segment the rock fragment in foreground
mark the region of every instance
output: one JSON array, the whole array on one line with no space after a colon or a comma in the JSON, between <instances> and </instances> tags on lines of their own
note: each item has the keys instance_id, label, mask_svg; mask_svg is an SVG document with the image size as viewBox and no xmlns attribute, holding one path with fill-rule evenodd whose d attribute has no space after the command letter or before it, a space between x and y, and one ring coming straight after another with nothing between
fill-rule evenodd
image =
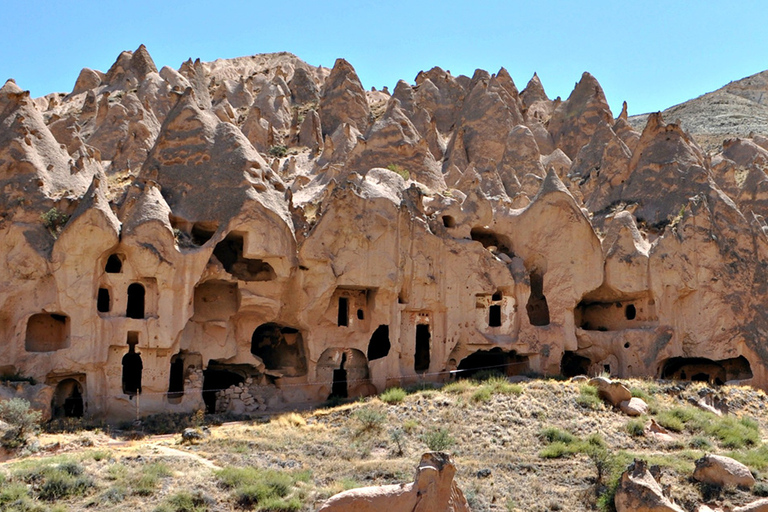
<instances>
[{"instance_id":1,"label":"rock fragment in foreground","mask_svg":"<svg viewBox=\"0 0 768 512\"><path fill-rule=\"evenodd\" d=\"M345 491L329 498L318 510L318 512L386 512L393 511L446 512L469 512L469 507L463 494L453 479L457 471L450 455L442 452L427 452L422 457L416 471L414 483L366 487Z\"/></svg>"},{"instance_id":2,"label":"rock fragment in foreground","mask_svg":"<svg viewBox=\"0 0 768 512\"><path fill-rule=\"evenodd\" d=\"M675 504L665 495L661 486L649 469L645 461L636 459L632 465L622 474L619 486L615 496L615 505L617 512L683 512L682 508Z\"/></svg>"},{"instance_id":3,"label":"rock fragment in foreground","mask_svg":"<svg viewBox=\"0 0 768 512\"><path fill-rule=\"evenodd\" d=\"M697 466L692 477L701 482L720 486L731 485L742 487L750 488L755 484L755 480L747 466L731 458L712 454L708 454L694 462Z\"/></svg>"}]
</instances>

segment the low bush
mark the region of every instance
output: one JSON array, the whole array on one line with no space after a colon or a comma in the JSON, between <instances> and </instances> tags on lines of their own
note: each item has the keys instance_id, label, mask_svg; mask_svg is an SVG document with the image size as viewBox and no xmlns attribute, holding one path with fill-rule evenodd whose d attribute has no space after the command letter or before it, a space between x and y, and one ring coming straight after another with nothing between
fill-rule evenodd
<instances>
[{"instance_id":1,"label":"low bush","mask_svg":"<svg viewBox=\"0 0 768 512\"><path fill-rule=\"evenodd\" d=\"M644 435L644 420L632 419L634 420L630 420L626 423L624 428L627 433L634 437L640 437Z\"/></svg>"},{"instance_id":2,"label":"low bush","mask_svg":"<svg viewBox=\"0 0 768 512\"><path fill-rule=\"evenodd\" d=\"M597 388L584 383L579 389L579 395L576 399L577 404L582 407L594 410L602 410L604 406L602 401L599 397Z\"/></svg>"},{"instance_id":3,"label":"low bush","mask_svg":"<svg viewBox=\"0 0 768 512\"><path fill-rule=\"evenodd\" d=\"M288 511L299 510L303 505L299 496L294 495L294 490L297 482L305 482L309 480L310 476L309 472L290 473L273 470L264 470L251 467L241 468L228 467L215 472L221 486L232 491L233 499L238 507L263 511Z\"/></svg>"},{"instance_id":4,"label":"low bush","mask_svg":"<svg viewBox=\"0 0 768 512\"><path fill-rule=\"evenodd\" d=\"M425 432L420 436L420 440L432 451L444 451L449 449L455 445L456 441L445 427L441 427L436 429L431 429Z\"/></svg>"},{"instance_id":5,"label":"low bush","mask_svg":"<svg viewBox=\"0 0 768 512\"><path fill-rule=\"evenodd\" d=\"M399 387L393 387L386 390L380 394L379 398L384 402L388 404L398 404L402 402L407 395L406 391Z\"/></svg>"},{"instance_id":6,"label":"low bush","mask_svg":"<svg viewBox=\"0 0 768 512\"><path fill-rule=\"evenodd\" d=\"M0 421L7 423L10 427L0 439L0 444L7 449L15 449L26 445L28 440L28 435L33 432L38 427L41 417L41 413L37 411L32 410L29 402L20 398L14 398L0 402Z\"/></svg>"},{"instance_id":7,"label":"low bush","mask_svg":"<svg viewBox=\"0 0 768 512\"><path fill-rule=\"evenodd\" d=\"M359 433L380 430L386 420L386 412L368 407L363 407L354 412L354 416L359 422L361 426L360 427Z\"/></svg>"}]
</instances>

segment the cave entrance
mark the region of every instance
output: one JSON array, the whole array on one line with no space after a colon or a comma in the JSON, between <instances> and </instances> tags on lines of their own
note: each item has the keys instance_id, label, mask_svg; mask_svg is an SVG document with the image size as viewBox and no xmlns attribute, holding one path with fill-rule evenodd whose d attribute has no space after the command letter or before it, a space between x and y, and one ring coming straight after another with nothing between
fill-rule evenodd
<instances>
[{"instance_id":1,"label":"cave entrance","mask_svg":"<svg viewBox=\"0 0 768 512\"><path fill-rule=\"evenodd\" d=\"M369 342L367 353L367 357L369 361L386 357L389 353L391 346L389 335L389 325L379 325L372 335Z\"/></svg>"},{"instance_id":2,"label":"cave entrance","mask_svg":"<svg viewBox=\"0 0 768 512\"><path fill-rule=\"evenodd\" d=\"M588 375L589 369L592 361L588 357L581 356L572 351L565 351L561 360L560 371L562 376L567 377L574 377L578 375Z\"/></svg>"},{"instance_id":3,"label":"cave entrance","mask_svg":"<svg viewBox=\"0 0 768 512\"><path fill-rule=\"evenodd\" d=\"M123 356L122 363L122 381L123 393L132 396L141 393L142 387L141 380L142 382L143 363L140 354L136 352L136 346L138 343L138 333L132 332L128 332L128 341L129 351Z\"/></svg>"},{"instance_id":4,"label":"cave entrance","mask_svg":"<svg viewBox=\"0 0 768 512\"><path fill-rule=\"evenodd\" d=\"M338 297L338 305L337 326L348 326L349 320L348 303L349 301L347 297Z\"/></svg>"},{"instance_id":5,"label":"cave entrance","mask_svg":"<svg viewBox=\"0 0 768 512\"><path fill-rule=\"evenodd\" d=\"M68 417L77 418L83 417L84 411L83 388L80 382L74 378L67 378L62 380L57 384L52 401L52 416L56 418Z\"/></svg>"},{"instance_id":6,"label":"cave entrance","mask_svg":"<svg viewBox=\"0 0 768 512\"><path fill-rule=\"evenodd\" d=\"M225 390L234 385L239 385L245 382L245 377L224 365L210 361L207 369L203 370L203 390L202 394L206 409L206 413L211 414L216 414L217 392Z\"/></svg>"},{"instance_id":7,"label":"cave entrance","mask_svg":"<svg viewBox=\"0 0 768 512\"><path fill-rule=\"evenodd\" d=\"M124 256L117 254L113 254L109 256L105 265L105 273L122 273L122 268Z\"/></svg>"},{"instance_id":8,"label":"cave entrance","mask_svg":"<svg viewBox=\"0 0 768 512\"><path fill-rule=\"evenodd\" d=\"M145 315L145 289L143 285L139 283L133 283L127 287L127 300L126 317L134 319L143 319Z\"/></svg>"},{"instance_id":9,"label":"cave entrance","mask_svg":"<svg viewBox=\"0 0 768 512\"><path fill-rule=\"evenodd\" d=\"M304 351L302 335L297 329L274 323L267 323L257 327L252 336L251 353L261 359L268 370L278 371L287 376L295 377L305 375L307 371L307 365Z\"/></svg>"},{"instance_id":10,"label":"cave entrance","mask_svg":"<svg viewBox=\"0 0 768 512\"><path fill-rule=\"evenodd\" d=\"M328 398L330 399L335 398L348 398L348 391L347 370L345 369L346 359L346 354L342 354L341 362L338 369L333 370L333 377L331 393Z\"/></svg>"},{"instance_id":11,"label":"cave entrance","mask_svg":"<svg viewBox=\"0 0 768 512\"><path fill-rule=\"evenodd\" d=\"M488 229L479 227L476 227L471 229L470 235L472 240L480 242L486 249L496 248L496 252L503 253L511 257L515 257L511 249L508 237L496 233Z\"/></svg>"},{"instance_id":12,"label":"cave entrance","mask_svg":"<svg viewBox=\"0 0 768 512\"><path fill-rule=\"evenodd\" d=\"M184 391L184 361L183 354L180 352L172 357L171 360L169 376L168 397L169 403L179 403L183 397Z\"/></svg>"},{"instance_id":13,"label":"cave entrance","mask_svg":"<svg viewBox=\"0 0 768 512\"><path fill-rule=\"evenodd\" d=\"M223 266L227 273L240 280L245 281L269 281L276 279L276 274L272 266L268 263L260 259L252 259L243 257L244 240L242 234L232 232L225 239L218 243L214 249L213 254Z\"/></svg>"},{"instance_id":14,"label":"cave entrance","mask_svg":"<svg viewBox=\"0 0 768 512\"><path fill-rule=\"evenodd\" d=\"M529 357L519 355L514 351L505 352L500 348L497 347L490 350L479 350L462 359L458 366L458 378L462 379L471 377L479 373L500 373L508 376L526 374L529 370Z\"/></svg>"},{"instance_id":15,"label":"cave entrance","mask_svg":"<svg viewBox=\"0 0 768 512\"><path fill-rule=\"evenodd\" d=\"M28 352L47 352L59 350L69 347L69 334L70 326L69 317L65 315L53 313L40 313L30 316L27 322L25 337L25 350Z\"/></svg>"},{"instance_id":16,"label":"cave entrance","mask_svg":"<svg viewBox=\"0 0 768 512\"><path fill-rule=\"evenodd\" d=\"M430 363L430 342L431 334L428 324L418 324L416 327L415 354L414 359L414 371L421 373L425 372L429 369Z\"/></svg>"},{"instance_id":17,"label":"cave entrance","mask_svg":"<svg viewBox=\"0 0 768 512\"><path fill-rule=\"evenodd\" d=\"M547 300L543 292L543 275L535 270L529 274L531 291L526 308L530 324L534 326L546 326L550 324L550 315Z\"/></svg>"},{"instance_id":18,"label":"cave entrance","mask_svg":"<svg viewBox=\"0 0 768 512\"><path fill-rule=\"evenodd\" d=\"M696 358L674 357L667 360L661 365L660 377L666 379L696 381L707 382L711 384L720 385L732 380L742 380L751 379L753 375L749 361L744 356L721 360L713 360L705 358Z\"/></svg>"},{"instance_id":19,"label":"cave entrance","mask_svg":"<svg viewBox=\"0 0 768 512\"><path fill-rule=\"evenodd\" d=\"M111 309L111 301L110 292L108 288L99 288L97 296L97 311L101 313L108 313Z\"/></svg>"}]
</instances>

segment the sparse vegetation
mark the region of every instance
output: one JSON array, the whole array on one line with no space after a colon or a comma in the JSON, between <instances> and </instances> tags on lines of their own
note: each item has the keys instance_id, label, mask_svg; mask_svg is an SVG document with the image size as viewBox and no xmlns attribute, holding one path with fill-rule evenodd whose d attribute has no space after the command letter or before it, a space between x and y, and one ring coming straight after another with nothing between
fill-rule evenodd
<instances>
[{"instance_id":1,"label":"sparse vegetation","mask_svg":"<svg viewBox=\"0 0 768 512\"><path fill-rule=\"evenodd\" d=\"M391 164L387 166L387 169L401 176L405 180L410 180L410 172L406 169L399 165L395 164Z\"/></svg>"},{"instance_id":2,"label":"sparse vegetation","mask_svg":"<svg viewBox=\"0 0 768 512\"><path fill-rule=\"evenodd\" d=\"M431 429L423 433L420 440L432 451L444 451L448 450L454 446L457 441L452 437L447 429L443 427L440 427L435 429Z\"/></svg>"},{"instance_id":3,"label":"sparse vegetation","mask_svg":"<svg viewBox=\"0 0 768 512\"><path fill-rule=\"evenodd\" d=\"M288 155L288 148L284 145L274 145L269 148L268 153L272 156L278 158L282 158Z\"/></svg>"},{"instance_id":4,"label":"sparse vegetation","mask_svg":"<svg viewBox=\"0 0 768 512\"><path fill-rule=\"evenodd\" d=\"M476 510L544 511L549 510L613 510L613 497L621 474L635 457L662 467L663 483L682 507L690 511L707 496L734 508L768 493L768 447L760 441L768 426L768 418L760 414L768 400L763 393L747 388L720 388L731 404L731 415L720 418L690 406L687 397L699 395L700 383L683 388L645 381L628 382L635 395L646 393L655 400L655 417L676 418L683 426L671 442L638 435L649 421L647 417L630 418L600 403L595 409L576 403L583 397L596 397L596 391L568 382L540 379L513 385L499 374L482 374L439 387L428 384L414 386L409 393L393 387L394 404L375 398L350 400L336 407L277 415L214 426L223 419L201 414L163 415L143 419L144 438L122 447L110 448L105 431L79 432L84 424L42 437L34 443L43 446L55 439L70 455L44 455L0 465L0 510L152 510L159 512L219 510L223 509L316 511L322 500L340 491L363 486L409 482L421 454L427 450L451 451L459 470L455 478ZM714 493L690 480L695 462L706 451L730 456L746 464L759 481L752 491L723 488ZM181 429L211 423L210 433L194 446L179 444ZM728 438L751 439L756 431L755 445L745 440L739 448L727 448ZM151 437L152 431L175 432L173 436ZM137 432L133 430L118 433L128 438ZM482 390L483 400L474 398Z\"/></svg>"},{"instance_id":5,"label":"sparse vegetation","mask_svg":"<svg viewBox=\"0 0 768 512\"><path fill-rule=\"evenodd\" d=\"M384 391L379 397L383 402L390 404L398 404L404 400L407 395L406 391L399 387L393 387Z\"/></svg>"},{"instance_id":6,"label":"sparse vegetation","mask_svg":"<svg viewBox=\"0 0 768 512\"><path fill-rule=\"evenodd\" d=\"M49 210L41 214L40 217L42 223L55 239L60 234L69 219L69 215L68 215L54 207Z\"/></svg>"},{"instance_id":7,"label":"sparse vegetation","mask_svg":"<svg viewBox=\"0 0 768 512\"><path fill-rule=\"evenodd\" d=\"M7 423L9 427L0 439L0 445L8 449L16 449L23 446L27 443L28 437L38 426L41 418L40 412L32 410L29 402L20 398L12 398L12 399L0 402L0 421Z\"/></svg>"}]
</instances>

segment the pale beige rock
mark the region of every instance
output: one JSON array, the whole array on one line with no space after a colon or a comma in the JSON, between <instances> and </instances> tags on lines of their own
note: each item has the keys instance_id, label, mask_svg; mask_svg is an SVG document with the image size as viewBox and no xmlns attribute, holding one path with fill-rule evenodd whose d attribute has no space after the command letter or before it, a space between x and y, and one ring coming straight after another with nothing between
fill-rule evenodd
<instances>
[{"instance_id":1,"label":"pale beige rock","mask_svg":"<svg viewBox=\"0 0 768 512\"><path fill-rule=\"evenodd\" d=\"M632 400L631 391L625 386L619 382L613 381L604 377L596 377L589 380L589 385L596 387L598 390L598 395L609 403L614 406L618 406L623 402Z\"/></svg>"},{"instance_id":2,"label":"pale beige rock","mask_svg":"<svg viewBox=\"0 0 768 512\"><path fill-rule=\"evenodd\" d=\"M323 87L320 99L318 112L320 116L324 135L332 134L341 124L347 123L363 133L367 130L372 121L370 109L367 101L365 92L353 67L345 59L337 59L335 64Z\"/></svg>"},{"instance_id":3,"label":"pale beige rock","mask_svg":"<svg viewBox=\"0 0 768 512\"><path fill-rule=\"evenodd\" d=\"M619 407L621 411L629 416L635 417L640 416L647 413L648 409L647 403L641 399L633 396L630 400L626 400L619 403Z\"/></svg>"},{"instance_id":4,"label":"pale beige rock","mask_svg":"<svg viewBox=\"0 0 768 512\"><path fill-rule=\"evenodd\" d=\"M750 488L755 484L755 480L747 466L731 458L712 454L708 454L696 461L696 467L693 474L693 478L701 482L721 486L729 485Z\"/></svg>"},{"instance_id":5,"label":"pale beige rock","mask_svg":"<svg viewBox=\"0 0 768 512\"><path fill-rule=\"evenodd\" d=\"M416 471L414 483L359 488L343 492L330 498L319 508L317 512L378 512L384 510L411 510L423 512L469 512L469 506L461 491L453 479L456 469L449 455L441 452L429 452L424 454Z\"/></svg>"},{"instance_id":6,"label":"pale beige rock","mask_svg":"<svg viewBox=\"0 0 768 512\"><path fill-rule=\"evenodd\" d=\"M617 512L683 512L683 509L674 503L663 493L662 488L648 469L644 461L636 459L629 469L622 474L614 501Z\"/></svg>"}]
</instances>

